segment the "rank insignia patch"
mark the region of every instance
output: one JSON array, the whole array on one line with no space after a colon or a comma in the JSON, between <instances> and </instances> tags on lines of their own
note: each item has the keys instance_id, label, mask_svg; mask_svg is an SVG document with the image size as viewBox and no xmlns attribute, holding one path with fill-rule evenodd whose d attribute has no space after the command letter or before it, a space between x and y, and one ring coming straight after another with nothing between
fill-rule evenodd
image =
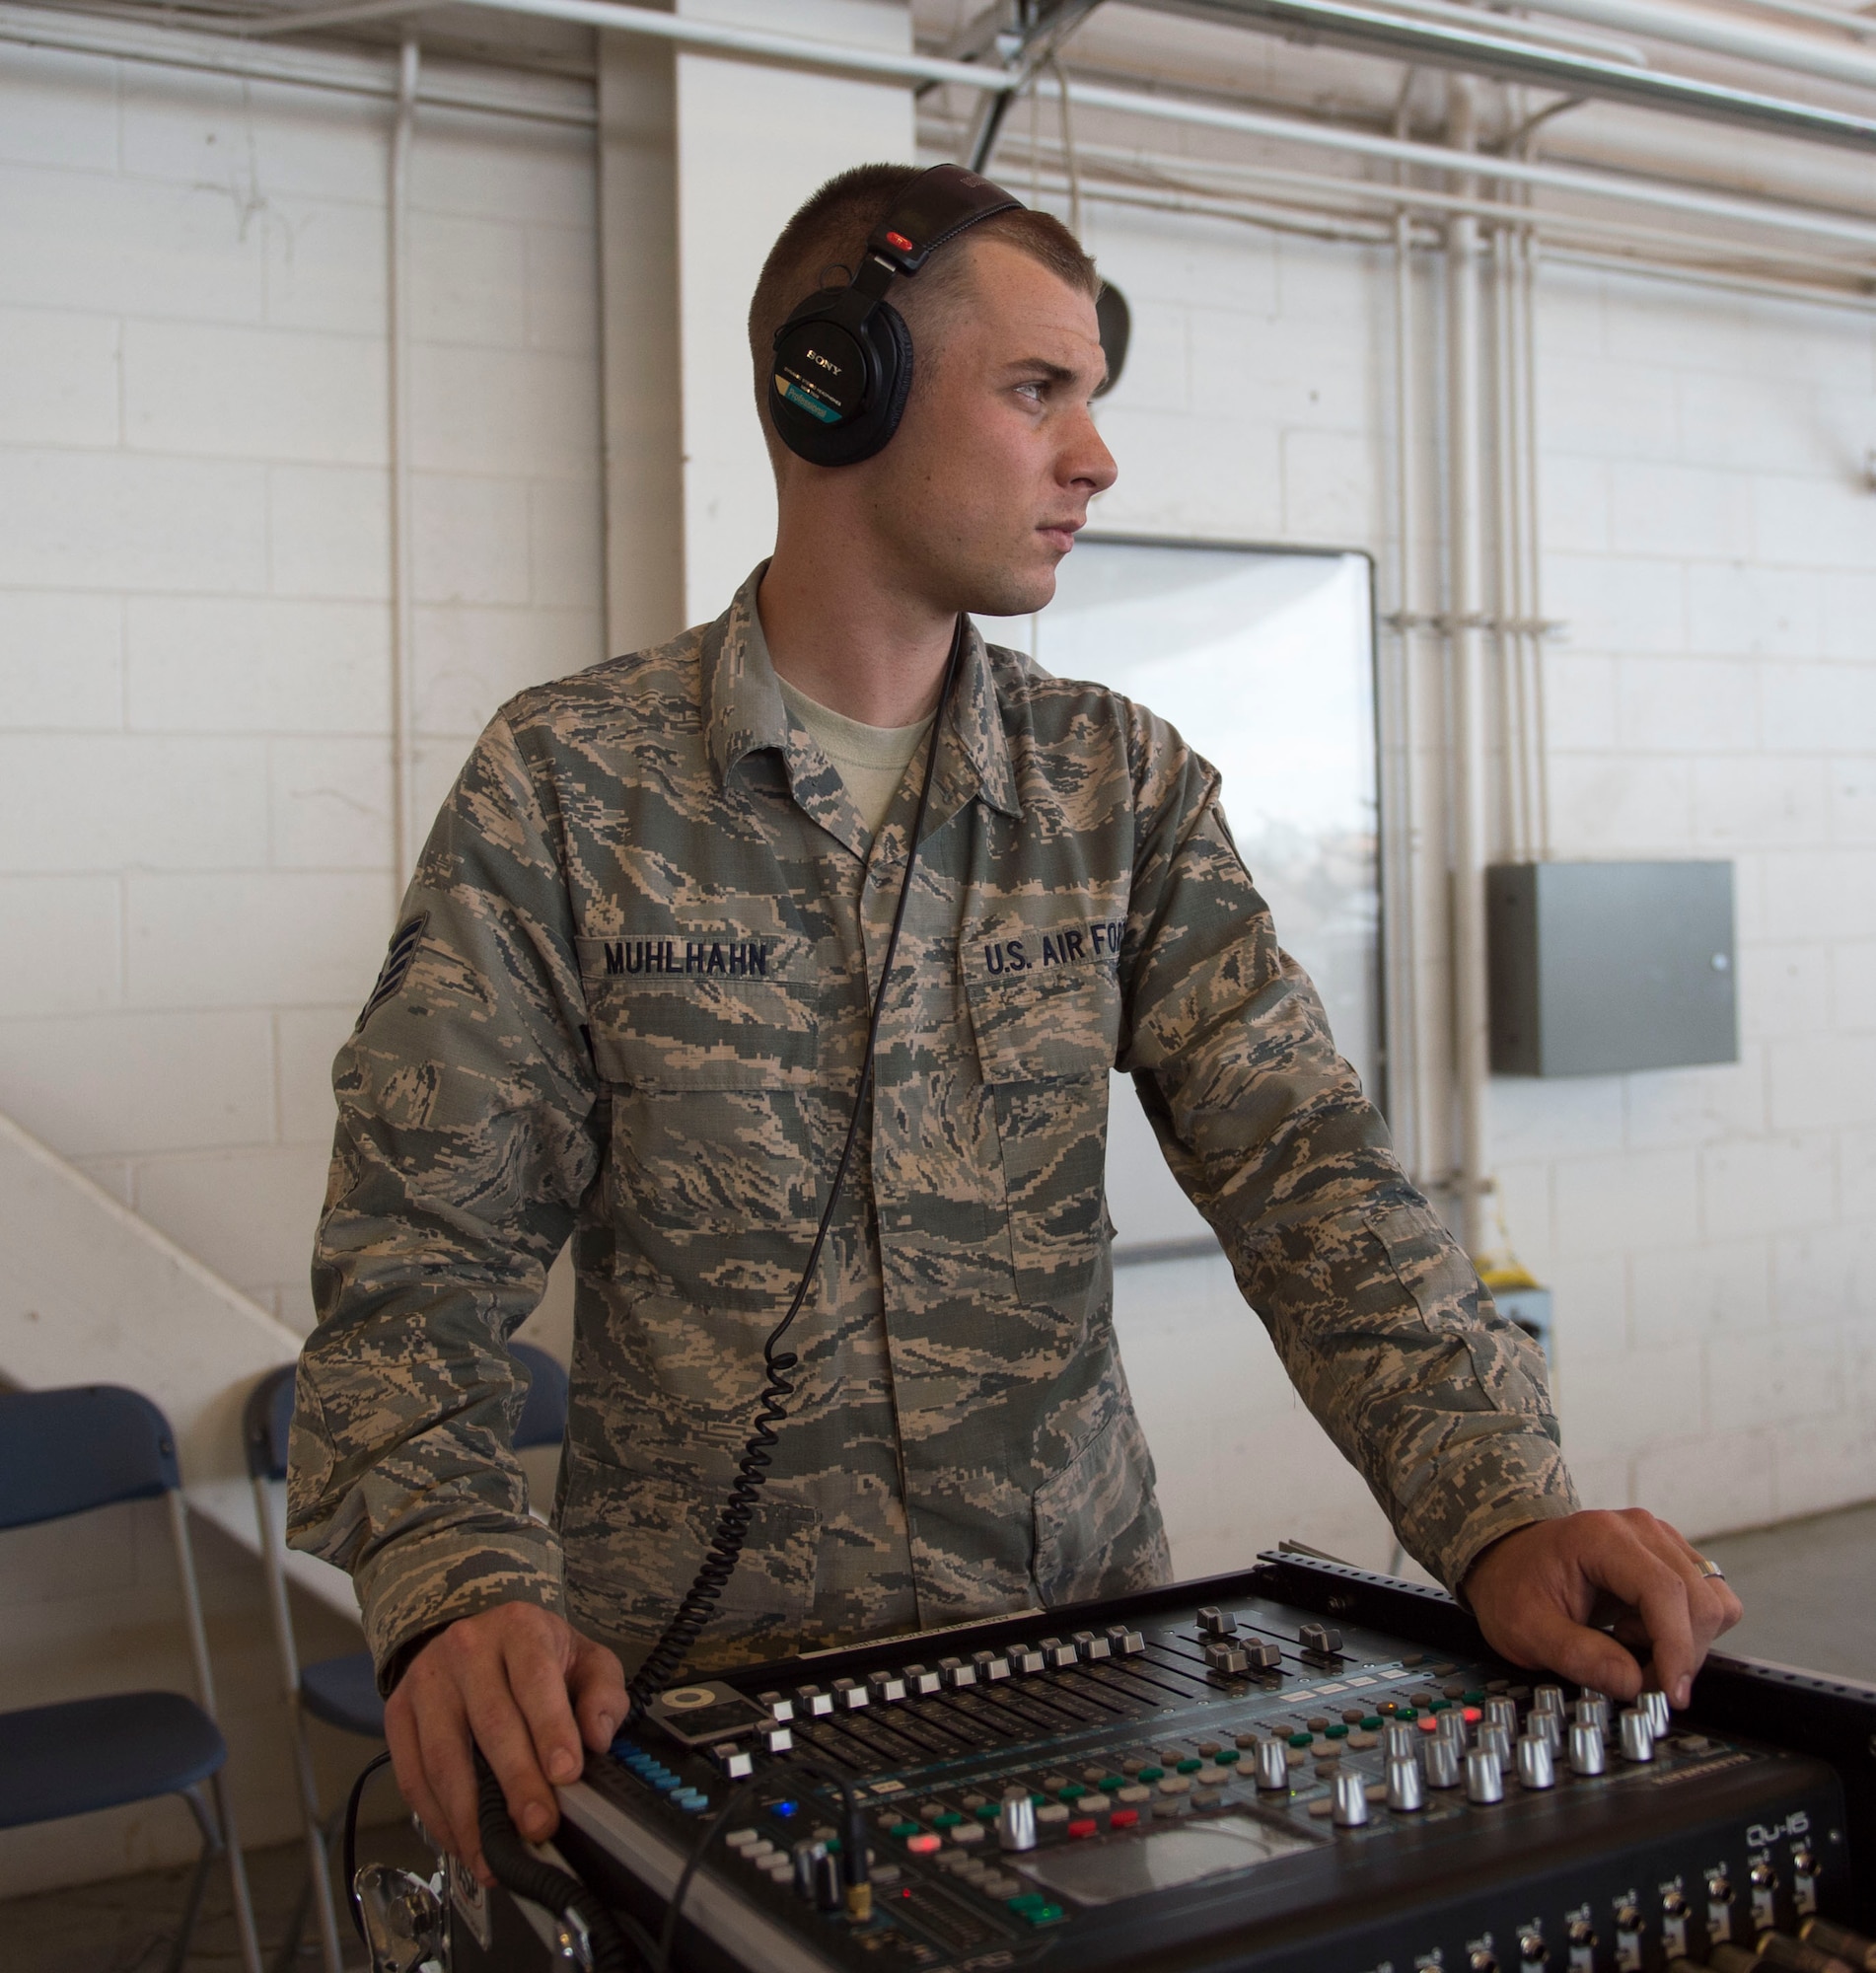
<instances>
[{"instance_id":1,"label":"rank insignia patch","mask_svg":"<svg viewBox=\"0 0 1876 1973\"><path fill-rule=\"evenodd\" d=\"M354 1033L360 1032L379 1007L396 995L403 985L428 922L428 912L423 912L404 921L394 933L387 956L376 983L358 1018Z\"/></svg>"}]
</instances>

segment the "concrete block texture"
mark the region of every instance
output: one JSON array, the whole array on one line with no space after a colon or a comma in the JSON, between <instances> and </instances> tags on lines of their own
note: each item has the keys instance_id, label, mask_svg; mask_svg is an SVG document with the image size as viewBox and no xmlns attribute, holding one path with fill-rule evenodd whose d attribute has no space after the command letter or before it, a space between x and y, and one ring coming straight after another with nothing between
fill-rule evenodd
<instances>
[{"instance_id":1,"label":"concrete block texture","mask_svg":"<svg viewBox=\"0 0 1876 1973\"><path fill-rule=\"evenodd\" d=\"M385 106L326 93L12 48L0 50L0 1106L184 1259L221 1277L214 1298L262 1326L278 1361L311 1318L306 1273L332 1134L329 1062L374 979L395 914L391 817L393 646ZM594 138L579 128L425 109L413 153L412 369L419 629L414 653L419 784L433 809L485 718L513 691L602 657ZM165 1544L130 1524L87 1547L42 1542L9 1547L0 1673L19 1699L187 1678L169 1650ZM211 1635L247 1840L280 1840L295 1828L282 1705L256 1566L238 1544L202 1534ZM187 1819L132 1810L0 1843L0 1885L73 1881L193 1852ZM214 1359L182 1342L165 1293L127 1262L108 1301L116 1343L73 1372L141 1383ZM302 1606L314 1651L356 1648L349 1624ZM49 1275L36 1306L40 1327L77 1317Z\"/></svg>"}]
</instances>

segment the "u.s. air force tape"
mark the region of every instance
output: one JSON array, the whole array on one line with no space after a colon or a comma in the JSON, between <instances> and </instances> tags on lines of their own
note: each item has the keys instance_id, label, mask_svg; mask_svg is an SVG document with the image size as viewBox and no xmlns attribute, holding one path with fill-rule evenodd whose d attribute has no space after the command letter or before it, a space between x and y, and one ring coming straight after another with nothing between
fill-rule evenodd
<instances>
[{"instance_id":1,"label":"u.s. air force tape","mask_svg":"<svg viewBox=\"0 0 1876 1973\"><path fill-rule=\"evenodd\" d=\"M403 921L394 932L387 955L376 983L357 1020L354 1033L361 1032L376 1010L398 992L406 978L428 923L429 913L422 912Z\"/></svg>"}]
</instances>

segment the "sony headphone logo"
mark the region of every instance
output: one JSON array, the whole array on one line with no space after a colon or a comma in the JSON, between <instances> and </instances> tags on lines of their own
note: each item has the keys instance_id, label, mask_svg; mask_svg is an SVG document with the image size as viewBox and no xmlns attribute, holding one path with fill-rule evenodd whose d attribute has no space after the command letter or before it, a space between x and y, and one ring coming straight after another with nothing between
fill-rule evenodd
<instances>
[{"instance_id":1,"label":"sony headphone logo","mask_svg":"<svg viewBox=\"0 0 1876 1973\"><path fill-rule=\"evenodd\" d=\"M804 349L803 356L830 374L837 376L842 368L839 364L828 358L811 346Z\"/></svg>"}]
</instances>

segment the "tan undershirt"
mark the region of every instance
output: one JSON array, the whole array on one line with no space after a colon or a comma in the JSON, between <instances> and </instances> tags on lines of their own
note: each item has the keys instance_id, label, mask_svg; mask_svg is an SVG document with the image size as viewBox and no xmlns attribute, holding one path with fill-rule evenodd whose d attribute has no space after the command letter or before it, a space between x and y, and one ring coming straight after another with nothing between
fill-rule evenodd
<instances>
[{"instance_id":1,"label":"tan undershirt","mask_svg":"<svg viewBox=\"0 0 1876 1973\"><path fill-rule=\"evenodd\" d=\"M877 834L931 723L930 717L903 727L876 727L852 720L811 698L777 675L777 682L790 712L801 722L840 773L871 838Z\"/></svg>"}]
</instances>

